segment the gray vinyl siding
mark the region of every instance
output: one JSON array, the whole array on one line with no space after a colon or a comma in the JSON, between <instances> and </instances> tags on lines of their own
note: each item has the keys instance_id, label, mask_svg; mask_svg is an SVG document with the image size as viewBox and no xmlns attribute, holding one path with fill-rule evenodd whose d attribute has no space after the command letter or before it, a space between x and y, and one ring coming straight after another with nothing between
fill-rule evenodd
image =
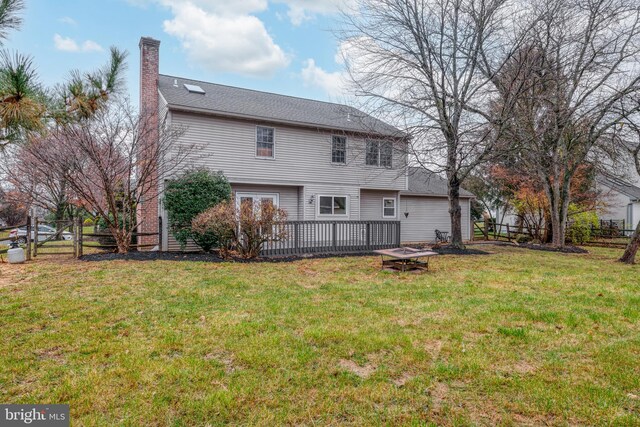
<instances>
[{"instance_id":1,"label":"gray vinyl siding","mask_svg":"<svg viewBox=\"0 0 640 427\"><path fill-rule=\"evenodd\" d=\"M360 188L356 186L310 184L304 186L304 199L302 200L304 207L304 220L360 220ZM319 195L334 196L347 196L348 204L348 216L323 216L318 215Z\"/></svg>"},{"instance_id":2,"label":"gray vinyl siding","mask_svg":"<svg viewBox=\"0 0 640 427\"><path fill-rule=\"evenodd\" d=\"M628 223L628 206L631 201L630 197L602 184L598 184L596 188L601 195L600 197L603 203L599 204L597 213L599 218L605 220L620 220L625 219Z\"/></svg>"},{"instance_id":3,"label":"gray vinyl siding","mask_svg":"<svg viewBox=\"0 0 640 427\"><path fill-rule=\"evenodd\" d=\"M402 196L400 204L402 210L408 212L409 216L405 218L404 214L400 215L401 219L401 238L402 242L431 242L435 240L435 230L451 232L451 227L448 209L448 201L446 197L434 197ZM461 199L462 217L462 234L463 240L469 240L470 232L470 222L469 199Z\"/></svg>"},{"instance_id":4,"label":"gray vinyl siding","mask_svg":"<svg viewBox=\"0 0 640 427\"><path fill-rule=\"evenodd\" d=\"M384 220L389 221L398 220L400 214L398 201L399 199L398 192L391 191L369 190L362 190L360 194L361 205L360 206L360 220ZM383 210L382 206L384 198L396 198L396 218L383 218Z\"/></svg>"},{"instance_id":5,"label":"gray vinyl siding","mask_svg":"<svg viewBox=\"0 0 640 427\"><path fill-rule=\"evenodd\" d=\"M277 125L256 121L229 119L203 115L171 112L171 120L173 125L184 127L185 131L175 148L189 153L189 160L184 163L190 167L199 166L222 171L231 182L258 184L262 183L300 185L309 184L335 184L366 188L402 190L406 189L405 145L398 146L394 153L392 169L369 166L365 166L364 139L347 135L347 165L337 165L331 163L331 144L333 132ZM256 158L256 129L257 125L273 127L275 131L274 159Z\"/></svg>"},{"instance_id":6,"label":"gray vinyl siding","mask_svg":"<svg viewBox=\"0 0 640 427\"><path fill-rule=\"evenodd\" d=\"M190 239L187 242L186 248L182 249L180 245L173 236L170 231L167 234L167 251L172 252L201 252L201 248Z\"/></svg>"}]
</instances>

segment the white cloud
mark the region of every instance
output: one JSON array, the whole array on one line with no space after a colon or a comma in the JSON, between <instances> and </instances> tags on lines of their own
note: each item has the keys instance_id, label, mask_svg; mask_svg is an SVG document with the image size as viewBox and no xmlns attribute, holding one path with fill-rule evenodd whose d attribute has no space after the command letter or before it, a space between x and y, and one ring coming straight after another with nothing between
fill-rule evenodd
<instances>
[{"instance_id":1,"label":"white cloud","mask_svg":"<svg viewBox=\"0 0 640 427\"><path fill-rule=\"evenodd\" d=\"M171 2L171 9L175 18L164 22L164 30L179 39L190 58L210 71L219 72L234 72L255 76L267 76L289 65L290 58L274 41L267 31L262 21L249 13L252 6L256 12L267 6L265 1L251 0L240 6L233 6L240 2L215 3L201 0L196 2ZM206 3L206 10L201 7L199 3Z\"/></svg>"},{"instance_id":2,"label":"white cloud","mask_svg":"<svg viewBox=\"0 0 640 427\"><path fill-rule=\"evenodd\" d=\"M315 61L312 59L305 60L305 65L301 72L301 76L303 81L306 86L317 87L323 90L334 99L343 97L346 93L346 77L344 71L329 72L316 65Z\"/></svg>"},{"instance_id":3,"label":"white cloud","mask_svg":"<svg viewBox=\"0 0 640 427\"><path fill-rule=\"evenodd\" d=\"M80 44L73 39L69 37L64 37L56 33L53 38L55 48L60 51L73 52L98 52L103 50L102 46L95 42L91 40L86 40Z\"/></svg>"},{"instance_id":4,"label":"white cloud","mask_svg":"<svg viewBox=\"0 0 640 427\"><path fill-rule=\"evenodd\" d=\"M268 31L263 21L256 15L267 10L269 6L277 3L288 6L287 17L293 25L298 25L318 14L330 14L338 12L342 7L351 5L357 0L127 0L130 4L141 7L156 4L163 6L170 10L173 16L164 22L164 31L179 40L188 57L195 63L211 72L231 72L254 76L268 76L288 66L292 58L276 42Z\"/></svg>"},{"instance_id":5,"label":"white cloud","mask_svg":"<svg viewBox=\"0 0 640 427\"><path fill-rule=\"evenodd\" d=\"M58 21L65 24L74 26L77 25L77 22L72 18L68 16L65 16L60 18L59 17Z\"/></svg>"},{"instance_id":6,"label":"white cloud","mask_svg":"<svg viewBox=\"0 0 640 427\"><path fill-rule=\"evenodd\" d=\"M347 10L355 5L355 0L274 0L274 2L286 4L289 8L288 12L288 16L294 26L300 25L305 21L310 19L317 14L335 14L343 10Z\"/></svg>"},{"instance_id":7,"label":"white cloud","mask_svg":"<svg viewBox=\"0 0 640 427\"><path fill-rule=\"evenodd\" d=\"M91 40L87 40L82 43L81 50L83 52L97 52L102 51L104 50L101 45Z\"/></svg>"}]
</instances>

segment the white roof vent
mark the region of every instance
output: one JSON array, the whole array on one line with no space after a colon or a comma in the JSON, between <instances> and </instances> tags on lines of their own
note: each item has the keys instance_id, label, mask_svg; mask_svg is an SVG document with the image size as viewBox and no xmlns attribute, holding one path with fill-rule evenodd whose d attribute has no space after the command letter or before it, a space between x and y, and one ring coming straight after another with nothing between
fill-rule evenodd
<instances>
[{"instance_id":1,"label":"white roof vent","mask_svg":"<svg viewBox=\"0 0 640 427\"><path fill-rule=\"evenodd\" d=\"M184 84L184 87L191 93L205 94L206 93L200 86L188 84Z\"/></svg>"}]
</instances>

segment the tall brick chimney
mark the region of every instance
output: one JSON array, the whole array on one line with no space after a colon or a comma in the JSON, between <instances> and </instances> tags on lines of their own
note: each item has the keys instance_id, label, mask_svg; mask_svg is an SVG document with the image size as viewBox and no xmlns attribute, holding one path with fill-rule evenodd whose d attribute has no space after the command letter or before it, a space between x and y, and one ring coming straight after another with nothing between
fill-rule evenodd
<instances>
[{"instance_id":1,"label":"tall brick chimney","mask_svg":"<svg viewBox=\"0 0 640 427\"><path fill-rule=\"evenodd\" d=\"M149 132L149 137L141 144L158 144L159 134L159 104L158 85L159 63L159 51L160 41L147 37L142 37L139 42L140 54L140 112L149 117L153 131ZM142 233L159 233L159 202L157 189L159 185L157 173L155 176L151 176L148 183L153 189L143 197L137 211L139 224L138 231ZM159 236L142 236L137 240L143 245L159 245ZM153 246L148 246L141 249L149 250Z\"/></svg>"}]
</instances>

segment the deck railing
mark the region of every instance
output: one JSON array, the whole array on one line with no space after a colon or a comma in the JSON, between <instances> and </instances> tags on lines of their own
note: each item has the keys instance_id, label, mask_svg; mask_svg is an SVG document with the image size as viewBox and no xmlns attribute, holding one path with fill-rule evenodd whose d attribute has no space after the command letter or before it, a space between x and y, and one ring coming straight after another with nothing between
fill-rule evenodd
<instances>
[{"instance_id":1,"label":"deck railing","mask_svg":"<svg viewBox=\"0 0 640 427\"><path fill-rule=\"evenodd\" d=\"M265 243L262 251L262 255L289 255L313 253L334 253L367 252L378 249L394 248L400 246L400 221L287 221L274 226L282 228L278 232L283 230L285 237L279 240Z\"/></svg>"}]
</instances>

